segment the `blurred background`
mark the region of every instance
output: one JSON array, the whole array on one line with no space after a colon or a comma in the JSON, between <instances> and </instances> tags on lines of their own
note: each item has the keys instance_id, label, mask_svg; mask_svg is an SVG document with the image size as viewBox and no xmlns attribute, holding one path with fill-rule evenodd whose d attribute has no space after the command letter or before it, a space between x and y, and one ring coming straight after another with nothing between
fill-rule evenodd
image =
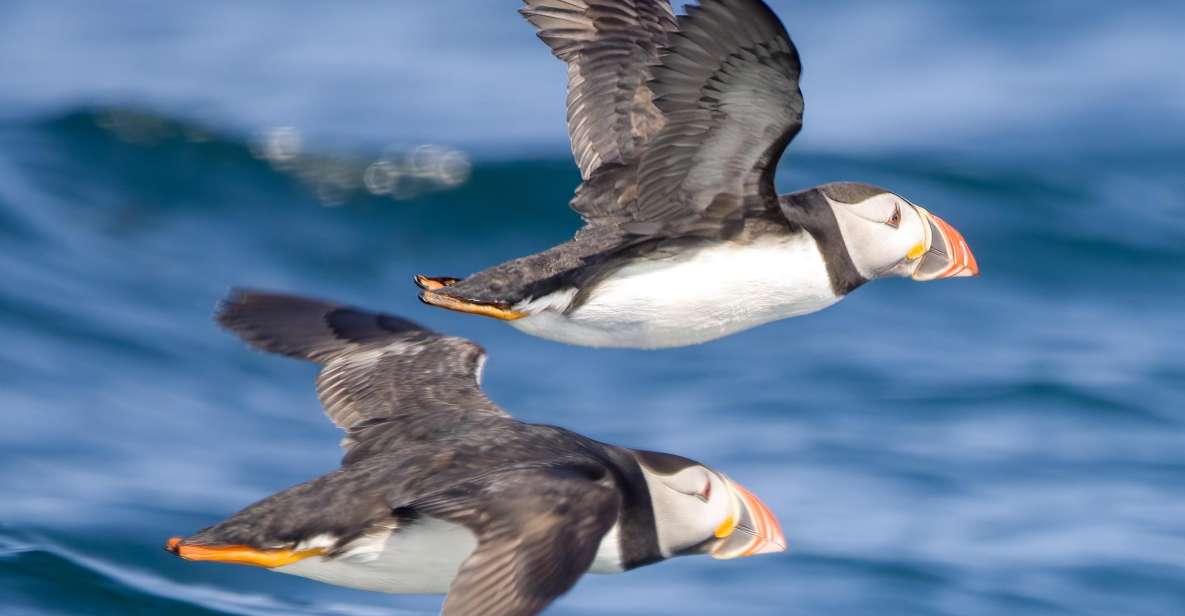
<instances>
[{"instance_id":1,"label":"blurred background","mask_svg":"<svg viewBox=\"0 0 1185 616\"><path fill-rule=\"evenodd\" d=\"M1 0L0 5L0 513L0 595L4 614L434 614L440 599L367 594L248 568L182 562L160 549L165 538L207 526L257 499L336 467L338 431L322 416L311 385L314 367L249 351L210 322L211 309L232 284L290 290L385 309L482 343L492 354L484 382L492 397L524 420L555 423L609 442L677 452L722 468L763 497L779 515L791 544L787 554L727 562L688 557L615 577L587 576L551 614L1185 614L1185 112L1185 5L1175 1L1126 2L774 1L803 56L806 123L777 176L783 192L834 180L864 180L896 189L963 230L983 269L982 278L921 285L896 280L869 285L835 308L698 347L659 352L582 350L527 337L497 322L421 307L412 274L459 275L564 241L579 224L566 203L578 179L563 129L564 72L508 1L194 2Z\"/></svg>"}]
</instances>

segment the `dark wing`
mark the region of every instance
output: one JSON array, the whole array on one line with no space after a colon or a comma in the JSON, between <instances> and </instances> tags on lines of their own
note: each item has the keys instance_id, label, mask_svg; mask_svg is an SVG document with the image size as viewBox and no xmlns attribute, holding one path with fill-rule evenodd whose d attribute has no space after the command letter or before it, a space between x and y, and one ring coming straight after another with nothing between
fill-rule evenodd
<instances>
[{"instance_id":1,"label":"dark wing","mask_svg":"<svg viewBox=\"0 0 1185 616\"><path fill-rule=\"evenodd\" d=\"M396 416L411 430L415 422L446 422L475 415L508 416L484 395L478 381L486 353L480 346L465 339L440 335L402 318L306 298L248 290L234 290L220 306L216 318L219 323L256 348L323 364L316 382L318 395L331 421L352 435Z\"/></svg>"},{"instance_id":2,"label":"dark wing","mask_svg":"<svg viewBox=\"0 0 1185 616\"><path fill-rule=\"evenodd\" d=\"M570 113L574 151L585 177L570 204L587 222L572 242L482 271L436 293L469 302L506 308L527 297L537 297L607 268L624 247L644 246L649 240L692 235L721 235L751 212L780 213L773 181L774 170L787 145L801 128L803 101L798 82L800 67L797 51L777 17L761 0L705 0L677 19L678 32L671 30L667 0L527 0L526 14L541 30L540 35L570 67ZM656 66L647 66L653 45L661 45ZM662 113L656 122L648 120L652 105ZM636 82L644 73L653 75L650 81ZM659 17L657 26L641 17ZM633 126L633 132L622 132L621 126Z\"/></svg>"},{"instance_id":3,"label":"dark wing","mask_svg":"<svg viewBox=\"0 0 1185 616\"><path fill-rule=\"evenodd\" d=\"M539 613L556 598L568 591L592 564L601 540L617 520L620 503L620 493L584 473L568 469L531 468L502 472L456 486L410 505L415 511L467 526L477 535L478 547L463 563L444 603L443 616L529 616Z\"/></svg>"},{"instance_id":4,"label":"dark wing","mask_svg":"<svg viewBox=\"0 0 1185 616\"><path fill-rule=\"evenodd\" d=\"M527 6L519 11L539 30L538 35L568 67L567 124L574 156L585 181L602 165L626 163L634 158L634 152L661 128L664 119L653 103L647 83L651 76L651 65L656 64L659 51L676 26L675 15L668 0L523 0Z\"/></svg>"},{"instance_id":5,"label":"dark wing","mask_svg":"<svg viewBox=\"0 0 1185 616\"><path fill-rule=\"evenodd\" d=\"M778 17L760 0L702 0L701 6L688 5L686 15L678 17L679 31L673 35L649 86L667 123L650 142L638 165L639 193L632 232L651 233L665 226L719 225L755 208L777 208L773 174L784 149L802 127L803 99L798 83L801 69L798 53Z\"/></svg>"}]
</instances>

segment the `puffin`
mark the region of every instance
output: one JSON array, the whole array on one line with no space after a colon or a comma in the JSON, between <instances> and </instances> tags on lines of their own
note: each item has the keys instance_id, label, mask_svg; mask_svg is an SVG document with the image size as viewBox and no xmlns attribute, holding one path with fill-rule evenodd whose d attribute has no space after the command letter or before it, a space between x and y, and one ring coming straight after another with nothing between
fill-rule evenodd
<instances>
[{"instance_id":1,"label":"puffin","mask_svg":"<svg viewBox=\"0 0 1185 616\"><path fill-rule=\"evenodd\" d=\"M390 593L445 594L444 616L526 616L537 614L573 586L584 573L618 573L678 556L701 555L727 559L784 551L786 542L777 518L762 501L724 473L682 456L604 444L560 427L519 422L487 397L479 384L486 354L482 347L466 339L438 334L403 318L297 296L238 289L221 303L216 321L257 349L321 364L315 388L327 415L343 431L344 456L339 469L268 497L191 536L170 538L164 548L182 559L255 566L351 588Z\"/></svg>"},{"instance_id":2,"label":"puffin","mask_svg":"<svg viewBox=\"0 0 1185 616\"><path fill-rule=\"evenodd\" d=\"M573 239L550 249L503 263L463 278L416 275L421 301L432 306L504 320L523 332L554 341L594 347L661 348L699 344L769 322L810 313L831 306L867 282L885 277L908 277L918 281L978 275L979 267L963 236L942 219L898 193L864 183L835 182L788 194L778 195L773 178L779 159L802 126L804 104L799 82L801 64L795 45L775 13L762 0L702 0L677 17L668 0L526 0L521 12L556 56L567 64L567 129L582 181L569 203L585 223Z\"/></svg>"}]
</instances>

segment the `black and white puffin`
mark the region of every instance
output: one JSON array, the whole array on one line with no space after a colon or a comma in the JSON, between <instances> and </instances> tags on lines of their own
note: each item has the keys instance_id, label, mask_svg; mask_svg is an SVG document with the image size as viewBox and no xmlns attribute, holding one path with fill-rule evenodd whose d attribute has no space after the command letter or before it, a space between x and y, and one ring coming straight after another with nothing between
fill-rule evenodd
<instances>
[{"instance_id":1,"label":"black and white puffin","mask_svg":"<svg viewBox=\"0 0 1185 616\"><path fill-rule=\"evenodd\" d=\"M922 281L978 274L978 266L962 235L936 216L892 191L863 184L834 183L779 197L773 179L778 160L802 126L803 100L799 85L801 66L796 48L776 15L761 0L703 0L677 19L668 0L526 0L522 12L538 29L538 35L568 67L567 124L573 152L583 179L570 204L586 222L574 239L543 252L506 262L462 279L416 276L424 303L505 320L522 331L548 339L586 346L658 348L701 343L761 324L824 309L869 280L895 275Z\"/></svg>"},{"instance_id":2,"label":"black and white puffin","mask_svg":"<svg viewBox=\"0 0 1185 616\"><path fill-rule=\"evenodd\" d=\"M192 536L170 538L165 548L182 558L259 566L343 586L390 593L447 593L443 615L525 616L537 613L574 585L584 572L615 573L681 555L706 554L722 559L782 551L786 545L778 520L760 500L722 473L680 456L610 446L558 427L518 422L486 397L478 384L486 352L468 340L440 335L401 318L299 297L237 290L221 305L217 321L257 348L323 364L316 381L318 395L330 419L345 432L343 465L338 470L271 496Z\"/></svg>"}]
</instances>

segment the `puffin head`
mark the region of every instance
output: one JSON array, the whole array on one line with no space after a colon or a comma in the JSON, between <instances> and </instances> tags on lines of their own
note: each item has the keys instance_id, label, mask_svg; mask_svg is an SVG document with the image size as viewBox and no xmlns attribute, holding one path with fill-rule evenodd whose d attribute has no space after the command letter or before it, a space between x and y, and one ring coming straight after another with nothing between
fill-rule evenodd
<instances>
[{"instance_id":1,"label":"puffin head","mask_svg":"<svg viewBox=\"0 0 1185 616\"><path fill-rule=\"evenodd\" d=\"M769 509L753 494L721 473L694 461L671 454L643 451L634 451L645 478L653 506L658 543L664 557L707 553L718 560L785 551L786 542L779 522Z\"/></svg>"},{"instance_id":2,"label":"puffin head","mask_svg":"<svg viewBox=\"0 0 1185 616\"><path fill-rule=\"evenodd\" d=\"M918 281L979 275L978 264L962 235L939 217L898 195L879 187L856 183L831 183L817 188L832 208L849 255L861 276L869 280L890 276L910 277Z\"/></svg>"}]
</instances>

